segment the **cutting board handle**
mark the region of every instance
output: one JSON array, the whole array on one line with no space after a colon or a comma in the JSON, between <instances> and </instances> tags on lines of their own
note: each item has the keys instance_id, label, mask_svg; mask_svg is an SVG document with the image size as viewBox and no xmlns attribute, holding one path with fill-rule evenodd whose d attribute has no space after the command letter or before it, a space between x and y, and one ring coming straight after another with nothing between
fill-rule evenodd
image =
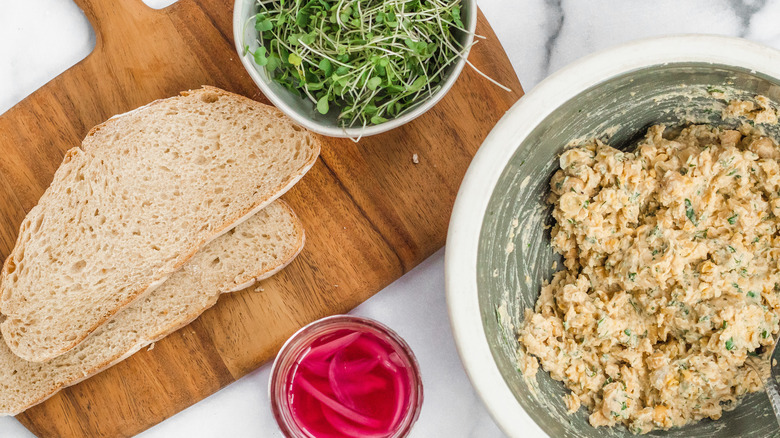
<instances>
[{"instance_id":1,"label":"cutting board handle","mask_svg":"<svg viewBox=\"0 0 780 438\"><path fill-rule=\"evenodd\" d=\"M108 38L121 35L125 32L134 33L135 24L143 20L151 19L160 15L160 11L149 7L141 0L73 0L78 7L82 10L91 24L96 34L96 51L102 50Z\"/></svg>"}]
</instances>

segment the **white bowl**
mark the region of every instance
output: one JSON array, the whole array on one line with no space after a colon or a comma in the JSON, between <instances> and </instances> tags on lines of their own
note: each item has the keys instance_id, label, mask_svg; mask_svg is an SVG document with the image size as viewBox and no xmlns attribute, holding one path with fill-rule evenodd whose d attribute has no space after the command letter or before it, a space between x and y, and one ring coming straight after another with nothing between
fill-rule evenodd
<instances>
[{"instance_id":1,"label":"white bowl","mask_svg":"<svg viewBox=\"0 0 780 438\"><path fill-rule=\"evenodd\" d=\"M691 35L650 39L631 43L587 57L557 72L528 93L508 111L487 137L468 169L459 191L450 222L445 257L447 299L452 328L460 356L473 385L497 423L510 437L575 436L621 436L629 434L625 429L596 429L589 426L584 408L576 416L567 416L560 396L565 393L561 384L552 381L541 368L537 376L543 387L538 396L531 396L511 362L517 343L515 333L494 306L504 293L510 300L508 315L516 328L523 314L512 306L531 307L538 294L541 280L550 278L553 256L542 227L547 215L526 222L522 219L517 234L531 232L534 239L515 242L516 237L493 223L505 225L523 209L546 208L542 196L557 165L555 158L570 140L578 137L577 130L589 124L604 128L616 121L630 125L617 135L625 141L651 124L661 121L673 122L676 115L665 112L650 116L645 110L655 110L652 95L641 102L649 108L636 108L637 102L647 89L664 86L667 91L691 83L700 88L710 76L728 83L732 74L747 95L765 93L777 104L780 98L780 51L741 39L712 36ZM668 436L772 436L778 429L764 395L756 393L733 411L727 412L719 422L704 421L693 426L662 433ZM516 252L503 254L509 240L515 243ZM599 121L611 107L617 107L608 120ZM523 282L520 273L527 269L532 275ZM720 118L719 113L709 110L710 117ZM499 330L510 339L499 340ZM527 244L536 247L523 253ZM591 130L578 134L590 137ZM502 264L511 267L500 273ZM561 135L562 128L572 132Z\"/></svg>"},{"instance_id":2,"label":"white bowl","mask_svg":"<svg viewBox=\"0 0 780 438\"><path fill-rule=\"evenodd\" d=\"M253 52L258 46L254 27L248 24L251 18L257 14L256 0L235 0L233 26L234 39L237 51L245 68L266 97L278 108L300 125L312 131L332 137L355 138L373 135L389 131L413 120L430 109L443 98L456 81L464 66L468 51L455 63L451 65L439 90L420 105L401 116L380 124L354 128L344 128L338 125L335 114L321 115L310 100L297 96L270 78L266 69L256 64L251 53L244 54L244 44L248 45ZM477 19L477 9L476 0L462 0L461 18L468 32L459 43L469 48L473 42Z\"/></svg>"}]
</instances>

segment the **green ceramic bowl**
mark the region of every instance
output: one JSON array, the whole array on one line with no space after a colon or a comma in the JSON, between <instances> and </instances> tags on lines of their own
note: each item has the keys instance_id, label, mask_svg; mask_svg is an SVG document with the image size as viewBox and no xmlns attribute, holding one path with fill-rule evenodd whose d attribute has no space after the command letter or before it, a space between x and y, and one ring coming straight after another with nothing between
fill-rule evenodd
<instances>
[{"instance_id":1,"label":"green ceramic bowl","mask_svg":"<svg viewBox=\"0 0 780 438\"><path fill-rule=\"evenodd\" d=\"M549 231L544 226L553 222L545 200L550 178L558 166L558 157L571 140L600 137L619 148L630 149L651 124L664 123L673 126L692 122L722 124L720 113L726 102L712 96L712 88L726 89L736 97L768 96L775 104L780 103L780 52L742 39L692 35L639 41L594 55L567 67L544 81L519 101L493 129L473 161L462 184L452 215L446 250L446 274L448 303L452 326L459 352L471 381L500 427L511 437L599 437L631 435L625 427L595 429L588 424L586 407L569 417L562 399L567 390L542 370L537 374L537 391L530 391L516 365L516 329L521 323L524 309L533 307L543 281L552 277L552 262L559 259L551 249ZM780 431L765 393L753 393L718 421L705 420L685 428L654 432L648 436L686 437L759 437L780 436Z\"/></svg>"}]
</instances>

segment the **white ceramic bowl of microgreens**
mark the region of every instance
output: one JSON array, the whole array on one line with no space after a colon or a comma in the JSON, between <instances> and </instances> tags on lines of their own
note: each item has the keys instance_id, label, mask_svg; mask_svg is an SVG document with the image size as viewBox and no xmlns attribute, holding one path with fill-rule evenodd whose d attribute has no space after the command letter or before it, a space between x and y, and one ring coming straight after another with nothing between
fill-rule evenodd
<instances>
[{"instance_id":1,"label":"white ceramic bowl of microgreens","mask_svg":"<svg viewBox=\"0 0 780 438\"><path fill-rule=\"evenodd\" d=\"M546 200L550 178L557 168L559 155L571 140L608 136L608 143L618 148L631 148L651 124L662 123L672 126L687 122L735 125L735 121L724 122L719 116L726 103L710 93L707 87L728 87L736 98L752 99L756 94L763 94L780 107L780 52L746 40L713 36L687 35L634 42L587 57L555 73L528 93L506 113L483 143L467 171L456 200L448 233L445 260L447 299L453 333L465 369L474 386L498 424L511 437L632 437L627 427L595 428L589 425L586 407L569 416L562 397L568 391L540 368L532 391L518 370L516 330L522 323L524 309L533 308L543 281L552 278L554 260L563 265L550 246L549 225L553 223ZM718 421L705 420L682 428L652 432L648 436L697 438L712 437L778 437L780 431L765 393L751 393ZM769 134L780 139L780 127L768 127Z\"/></svg>"},{"instance_id":2,"label":"white ceramic bowl of microgreens","mask_svg":"<svg viewBox=\"0 0 780 438\"><path fill-rule=\"evenodd\" d=\"M468 51L448 68L437 92L417 106L399 117L391 119L378 125L370 125L364 127L342 128L336 118L335 110L326 115L320 114L310 100L297 96L271 79L266 69L256 64L251 53L244 54L245 44L253 51L258 47L256 32L250 19L258 13L257 0L236 0L234 8L233 29L235 44L241 61L253 80L269 100L298 124L314 132L333 137L358 138L382 133L396 128L415 119L436 105L453 86L465 65ZM477 21L477 7L476 0L461 0L461 18L467 33L459 33L459 43L468 48L472 45Z\"/></svg>"}]
</instances>

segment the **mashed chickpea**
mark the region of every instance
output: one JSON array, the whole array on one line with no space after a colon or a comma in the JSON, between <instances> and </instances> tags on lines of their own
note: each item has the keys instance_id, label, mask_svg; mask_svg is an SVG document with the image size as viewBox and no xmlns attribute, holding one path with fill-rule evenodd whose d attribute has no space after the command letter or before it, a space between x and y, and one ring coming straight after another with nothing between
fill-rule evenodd
<instances>
[{"instance_id":1,"label":"mashed chickpea","mask_svg":"<svg viewBox=\"0 0 780 438\"><path fill-rule=\"evenodd\" d=\"M571 411L587 405L592 426L626 425L634 434L680 426L706 418L718 419L724 410L734 407L739 397L762 388L758 376L744 361L759 347L772 345L780 317L780 165L780 150L773 140L755 133L695 125L665 138L663 126L652 126L634 153L624 153L598 141L566 151L560 158L561 169L552 177L550 202L554 204L552 246L565 258L565 269L556 273L551 282L543 287L534 311L527 310L519 335L531 372L537 360L545 371L571 389L564 402Z\"/></svg>"}]
</instances>

